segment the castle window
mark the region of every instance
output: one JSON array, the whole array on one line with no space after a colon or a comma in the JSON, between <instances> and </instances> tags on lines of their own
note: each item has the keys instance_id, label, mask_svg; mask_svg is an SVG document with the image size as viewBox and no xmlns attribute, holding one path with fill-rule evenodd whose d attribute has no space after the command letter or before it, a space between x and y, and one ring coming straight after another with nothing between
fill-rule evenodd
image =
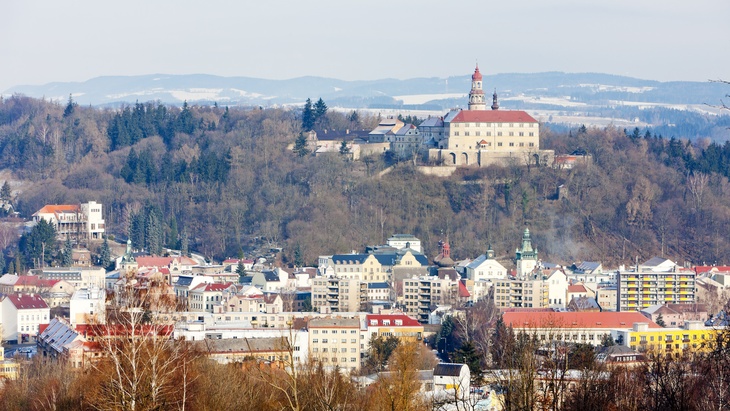
<instances>
[{"instance_id":1,"label":"castle window","mask_svg":"<svg viewBox=\"0 0 730 411\"><path fill-rule=\"evenodd\" d=\"M534 136L534 133L533 132L529 132L529 136L532 137Z\"/></svg>"},{"instance_id":2,"label":"castle window","mask_svg":"<svg viewBox=\"0 0 730 411\"><path fill-rule=\"evenodd\" d=\"M500 130L498 133L497 131L497 136L502 136L502 132Z\"/></svg>"},{"instance_id":3,"label":"castle window","mask_svg":"<svg viewBox=\"0 0 730 411\"><path fill-rule=\"evenodd\" d=\"M479 131L477 131L476 134L476 136L481 136L481 132Z\"/></svg>"},{"instance_id":4,"label":"castle window","mask_svg":"<svg viewBox=\"0 0 730 411\"><path fill-rule=\"evenodd\" d=\"M513 147L514 145L513 141L512 143L511 141L509 144L510 147Z\"/></svg>"},{"instance_id":5,"label":"castle window","mask_svg":"<svg viewBox=\"0 0 730 411\"><path fill-rule=\"evenodd\" d=\"M459 132L457 130L455 133L454 131L454 136L459 136Z\"/></svg>"},{"instance_id":6,"label":"castle window","mask_svg":"<svg viewBox=\"0 0 730 411\"><path fill-rule=\"evenodd\" d=\"M530 142L529 145L530 147L534 147L534 143L532 142Z\"/></svg>"},{"instance_id":7,"label":"castle window","mask_svg":"<svg viewBox=\"0 0 730 411\"><path fill-rule=\"evenodd\" d=\"M514 136L514 132L510 131L509 134L509 136Z\"/></svg>"},{"instance_id":8,"label":"castle window","mask_svg":"<svg viewBox=\"0 0 730 411\"><path fill-rule=\"evenodd\" d=\"M498 142L497 145L499 147L503 146L502 145L502 142Z\"/></svg>"},{"instance_id":9,"label":"castle window","mask_svg":"<svg viewBox=\"0 0 730 411\"><path fill-rule=\"evenodd\" d=\"M464 133L465 136L469 136L470 134L468 131Z\"/></svg>"},{"instance_id":10,"label":"castle window","mask_svg":"<svg viewBox=\"0 0 730 411\"><path fill-rule=\"evenodd\" d=\"M524 132L519 132L519 134L517 134L521 137L524 136Z\"/></svg>"},{"instance_id":11,"label":"castle window","mask_svg":"<svg viewBox=\"0 0 730 411\"><path fill-rule=\"evenodd\" d=\"M487 131L487 134L485 135L490 136L492 135L491 131Z\"/></svg>"},{"instance_id":12,"label":"castle window","mask_svg":"<svg viewBox=\"0 0 730 411\"><path fill-rule=\"evenodd\" d=\"M520 142L519 145L520 147L524 147L524 143L522 142Z\"/></svg>"}]
</instances>

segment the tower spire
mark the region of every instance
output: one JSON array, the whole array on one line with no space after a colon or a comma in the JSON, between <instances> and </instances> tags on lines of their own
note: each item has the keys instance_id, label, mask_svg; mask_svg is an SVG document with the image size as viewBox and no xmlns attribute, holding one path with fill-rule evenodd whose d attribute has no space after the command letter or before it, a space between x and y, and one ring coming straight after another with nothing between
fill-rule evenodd
<instances>
[{"instance_id":1,"label":"tower spire","mask_svg":"<svg viewBox=\"0 0 730 411\"><path fill-rule=\"evenodd\" d=\"M482 89L482 75L479 70L478 64L477 62L475 69L472 79L471 90L469 94L469 104L468 106L469 110L486 110L486 104L484 98L484 93Z\"/></svg>"},{"instance_id":2,"label":"tower spire","mask_svg":"<svg viewBox=\"0 0 730 411\"><path fill-rule=\"evenodd\" d=\"M493 103L491 107L492 110L498 110L499 108L497 93L495 87L493 97Z\"/></svg>"}]
</instances>

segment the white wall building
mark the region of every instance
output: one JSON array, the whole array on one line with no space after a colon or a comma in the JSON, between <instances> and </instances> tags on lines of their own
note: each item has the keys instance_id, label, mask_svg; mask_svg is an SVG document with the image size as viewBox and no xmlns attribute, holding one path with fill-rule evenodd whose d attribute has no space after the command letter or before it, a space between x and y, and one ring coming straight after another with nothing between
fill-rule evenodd
<instances>
[{"instance_id":1,"label":"white wall building","mask_svg":"<svg viewBox=\"0 0 730 411\"><path fill-rule=\"evenodd\" d=\"M37 294L10 294L5 297L0 304L2 323L2 337L3 341L16 341L20 344L23 340L28 341L37 336L40 324L46 324L49 322L50 310L48 306L42 298Z\"/></svg>"},{"instance_id":2,"label":"white wall building","mask_svg":"<svg viewBox=\"0 0 730 411\"><path fill-rule=\"evenodd\" d=\"M70 309L70 324L75 327L78 324L102 324L106 323L106 291L98 288L92 288L90 289L81 289L76 291L73 295L69 303Z\"/></svg>"},{"instance_id":3,"label":"white wall building","mask_svg":"<svg viewBox=\"0 0 730 411\"><path fill-rule=\"evenodd\" d=\"M102 215L102 204L90 201L87 203L72 205L47 205L32 215L33 220L37 222L43 219L52 224L56 230L57 235L59 239L64 239L68 236L77 240L86 239L90 239L101 240L105 231L105 222Z\"/></svg>"}]
</instances>

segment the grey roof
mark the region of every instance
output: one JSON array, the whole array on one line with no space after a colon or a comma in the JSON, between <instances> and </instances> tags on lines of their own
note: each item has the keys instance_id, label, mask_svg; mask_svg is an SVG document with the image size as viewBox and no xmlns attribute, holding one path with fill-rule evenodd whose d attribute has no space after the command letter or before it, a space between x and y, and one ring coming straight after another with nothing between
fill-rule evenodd
<instances>
[{"instance_id":1,"label":"grey roof","mask_svg":"<svg viewBox=\"0 0 730 411\"><path fill-rule=\"evenodd\" d=\"M386 289L390 287L388 283L384 282L371 282L373 283L368 283L368 288L371 289Z\"/></svg>"},{"instance_id":2,"label":"grey roof","mask_svg":"<svg viewBox=\"0 0 730 411\"><path fill-rule=\"evenodd\" d=\"M661 264L668 260L660 257L653 257L642 264L642 266L653 267L659 266Z\"/></svg>"},{"instance_id":3,"label":"grey roof","mask_svg":"<svg viewBox=\"0 0 730 411\"><path fill-rule=\"evenodd\" d=\"M381 265L390 266L392 266L396 264L396 263L399 259L397 255L398 254L373 254L378 261Z\"/></svg>"},{"instance_id":4,"label":"grey roof","mask_svg":"<svg viewBox=\"0 0 730 411\"><path fill-rule=\"evenodd\" d=\"M466 267L471 269L475 269L485 261L487 260L486 254L482 254L467 265Z\"/></svg>"},{"instance_id":5,"label":"grey roof","mask_svg":"<svg viewBox=\"0 0 730 411\"><path fill-rule=\"evenodd\" d=\"M576 266L576 270L578 270L582 272L591 272L597 269L601 264L600 262L581 262L580 264Z\"/></svg>"},{"instance_id":6,"label":"grey roof","mask_svg":"<svg viewBox=\"0 0 730 411\"><path fill-rule=\"evenodd\" d=\"M193 276L179 276L176 285L181 286L186 286L184 287L190 286L193 280Z\"/></svg>"},{"instance_id":7,"label":"grey roof","mask_svg":"<svg viewBox=\"0 0 730 411\"><path fill-rule=\"evenodd\" d=\"M255 352L282 351L287 349L287 339L283 337L275 337L273 338L244 338L208 339L194 342L203 352L219 353L232 352Z\"/></svg>"},{"instance_id":8,"label":"grey roof","mask_svg":"<svg viewBox=\"0 0 730 411\"><path fill-rule=\"evenodd\" d=\"M352 262L361 264L368 258L369 254L340 254L332 256L332 260L334 264L349 264Z\"/></svg>"},{"instance_id":9,"label":"grey roof","mask_svg":"<svg viewBox=\"0 0 730 411\"><path fill-rule=\"evenodd\" d=\"M351 328L360 327L360 320L356 318L351 319L349 318L314 318L309 321L309 328L321 328L340 327Z\"/></svg>"},{"instance_id":10,"label":"grey roof","mask_svg":"<svg viewBox=\"0 0 730 411\"><path fill-rule=\"evenodd\" d=\"M265 270L264 272L263 270L264 277L267 282L274 282L279 281L279 275L273 270Z\"/></svg>"},{"instance_id":11,"label":"grey roof","mask_svg":"<svg viewBox=\"0 0 730 411\"><path fill-rule=\"evenodd\" d=\"M65 345L74 341L79 335L68 323L55 317L49 324L39 337L39 340L47 344L47 346L59 353L63 353Z\"/></svg>"},{"instance_id":12,"label":"grey roof","mask_svg":"<svg viewBox=\"0 0 730 411\"><path fill-rule=\"evenodd\" d=\"M440 363L436 365L433 371L433 376L451 376L458 377L460 374L463 366L465 366L464 364L448 363Z\"/></svg>"}]
</instances>

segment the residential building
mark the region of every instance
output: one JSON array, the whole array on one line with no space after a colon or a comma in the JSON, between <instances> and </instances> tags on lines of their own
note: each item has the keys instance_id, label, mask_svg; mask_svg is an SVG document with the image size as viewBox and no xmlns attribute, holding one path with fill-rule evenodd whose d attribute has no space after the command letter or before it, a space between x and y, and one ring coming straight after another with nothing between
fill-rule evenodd
<instances>
[{"instance_id":1,"label":"residential building","mask_svg":"<svg viewBox=\"0 0 730 411\"><path fill-rule=\"evenodd\" d=\"M638 311L659 304L686 304L695 302L695 272L689 269L684 269L669 260L655 257L635 267L631 270L618 270L617 275L617 305L619 311Z\"/></svg>"},{"instance_id":2,"label":"residential building","mask_svg":"<svg viewBox=\"0 0 730 411\"><path fill-rule=\"evenodd\" d=\"M387 245L394 248L399 249L410 249L422 254L421 240L416 237L410 234L395 234L387 239Z\"/></svg>"},{"instance_id":3,"label":"residential building","mask_svg":"<svg viewBox=\"0 0 730 411\"><path fill-rule=\"evenodd\" d=\"M595 289L598 283L608 283L615 279L613 274L609 272L604 272L601 262L589 262L585 261L578 263L572 265L567 273L569 279L575 283L579 282L587 284Z\"/></svg>"},{"instance_id":4,"label":"residential building","mask_svg":"<svg viewBox=\"0 0 730 411\"><path fill-rule=\"evenodd\" d=\"M392 289L389 283L385 282L372 282L367 284L367 301L394 301L394 294Z\"/></svg>"},{"instance_id":5,"label":"residential building","mask_svg":"<svg viewBox=\"0 0 730 411\"><path fill-rule=\"evenodd\" d=\"M446 363L438 363L433 371L433 381L434 395L437 396L442 393L455 400L463 400L467 399L471 391L470 386L470 372L469 368L466 364Z\"/></svg>"},{"instance_id":6,"label":"residential building","mask_svg":"<svg viewBox=\"0 0 730 411\"><path fill-rule=\"evenodd\" d=\"M272 337L250 338L245 337L243 338L209 339L194 341L193 345L201 350L208 358L220 364L243 363L252 360L269 364L273 366L282 368L291 364L293 360L292 356L294 349L290 344L286 337Z\"/></svg>"},{"instance_id":7,"label":"residential building","mask_svg":"<svg viewBox=\"0 0 730 411\"><path fill-rule=\"evenodd\" d=\"M220 305L231 295L236 294L236 286L231 283L219 284L221 283L202 283L188 291L188 304L190 310L197 311L214 312L215 307Z\"/></svg>"},{"instance_id":8,"label":"residential building","mask_svg":"<svg viewBox=\"0 0 730 411\"><path fill-rule=\"evenodd\" d=\"M617 311L617 290L616 286L608 286L606 287L599 287L596 291L596 301L603 311Z\"/></svg>"},{"instance_id":9,"label":"residential building","mask_svg":"<svg viewBox=\"0 0 730 411\"><path fill-rule=\"evenodd\" d=\"M366 317L366 323L367 331L363 333L364 337L362 343L363 349L367 350L372 339L380 337L386 338L391 337L395 337L402 341L421 341L424 337L424 326L417 320L402 313L394 313L392 314L368 314Z\"/></svg>"},{"instance_id":10,"label":"residential building","mask_svg":"<svg viewBox=\"0 0 730 411\"><path fill-rule=\"evenodd\" d=\"M687 321L681 328L673 327L666 328L649 326L654 322L636 323L631 329L618 331L618 338L623 344L637 351L672 356L680 359L684 353L710 351L719 330L714 327L706 327L702 321Z\"/></svg>"},{"instance_id":11,"label":"residential building","mask_svg":"<svg viewBox=\"0 0 730 411\"><path fill-rule=\"evenodd\" d=\"M651 320L658 323L660 319L668 327L678 327L684 324L688 321L698 321L703 322L708 319L708 312L705 304L693 303L689 304L668 304L652 306L641 310L642 314Z\"/></svg>"},{"instance_id":12,"label":"residential building","mask_svg":"<svg viewBox=\"0 0 730 411\"><path fill-rule=\"evenodd\" d=\"M0 384L5 381L10 380L15 380L19 377L20 373L20 364L13 359L6 359L4 349L1 345L0 347Z\"/></svg>"},{"instance_id":13,"label":"residential building","mask_svg":"<svg viewBox=\"0 0 730 411\"><path fill-rule=\"evenodd\" d=\"M517 278L511 278L496 282L494 294L495 304L499 309L512 308L545 308L550 306L549 301L549 287L548 283L543 277L542 273L539 272L534 275L523 279Z\"/></svg>"},{"instance_id":14,"label":"residential building","mask_svg":"<svg viewBox=\"0 0 730 411\"><path fill-rule=\"evenodd\" d=\"M45 301L37 294L24 294L18 293L5 296L0 304L0 308L2 316L2 341L16 341L19 343L28 342L35 339L39 332L40 324L46 324L49 322L50 310Z\"/></svg>"},{"instance_id":15,"label":"residential building","mask_svg":"<svg viewBox=\"0 0 730 411\"><path fill-rule=\"evenodd\" d=\"M417 127L412 124L406 124L395 132L392 137L391 150L400 158L411 158L417 155L421 147L422 143L421 136Z\"/></svg>"},{"instance_id":16,"label":"residential building","mask_svg":"<svg viewBox=\"0 0 730 411\"><path fill-rule=\"evenodd\" d=\"M324 367L331 369L338 366L344 373L358 370L361 365L361 354L364 349L361 345L361 320L354 318L313 318L308 322L310 354L311 358L322 363Z\"/></svg>"},{"instance_id":17,"label":"residential building","mask_svg":"<svg viewBox=\"0 0 730 411\"><path fill-rule=\"evenodd\" d=\"M343 312L353 312L360 311L368 301L368 283L364 282L357 278L350 277L348 272L348 276L344 278L335 277L315 278L312 282L312 307L322 313Z\"/></svg>"},{"instance_id":18,"label":"residential building","mask_svg":"<svg viewBox=\"0 0 730 411\"><path fill-rule=\"evenodd\" d=\"M34 221L37 222L43 219L54 226L58 239L64 239L69 238L77 240L101 240L105 231L105 224L102 214L102 204L90 200L89 202L76 205L47 205L32 215Z\"/></svg>"},{"instance_id":19,"label":"residential building","mask_svg":"<svg viewBox=\"0 0 730 411\"><path fill-rule=\"evenodd\" d=\"M465 270L466 278L475 281L487 281L493 283L497 280L505 279L507 276L507 269L495 259L495 254L490 244L486 252L487 253L481 255L466 265Z\"/></svg>"},{"instance_id":20,"label":"residential building","mask_svg":"<svg viewBox=\"0 0 730 411\"><path fill-rule=\"evenodd\" d=\"M455 270L451 269L448 273L440 269L442 275L432 276L421 276L403 280L402 284L403 296L403 308L406 313L417 318L419 322L426 324L432 311L437 305L446 304L457 303L459 299L459 294L460 288L466 289Z\"/></svg>"},{"instance_id":21,"label":"residential building","mask_svg":"<svg viewBox=\"0 0 730 411\"><path fill-rule=\"evenodd\" d=\"M31 273L38 276L42 279L51 280L64 280L76 289L85 288L105 288L106 278L106 270L101 267L51 267L31 270Z\"/></svg>"},{"instance_id":22,"label":"residential building","mask_svg":"<svg viewBox=\"0 0 730 411\"><path fill-rule=\"evenodd\" d=\"M76 291L71 298L69 303L70 313L69 317L72 326L79 324L102 324L106 323L106 290L95 288L88 289L84 288Z\"/></svg>"},{"instance_id":23,"label":"residential building","mask_svg":"<svg viewBox=\"0 0 730 411\"><path fill-rule=\"evenodd\" d=\"M558 309L565 308L571 300L566 298L566 292L569 287L566 273L561 269L554 269L550 275L548 275L546 280L548 289L548 301L549 307Z\"/></svg>"}]
</instances>

